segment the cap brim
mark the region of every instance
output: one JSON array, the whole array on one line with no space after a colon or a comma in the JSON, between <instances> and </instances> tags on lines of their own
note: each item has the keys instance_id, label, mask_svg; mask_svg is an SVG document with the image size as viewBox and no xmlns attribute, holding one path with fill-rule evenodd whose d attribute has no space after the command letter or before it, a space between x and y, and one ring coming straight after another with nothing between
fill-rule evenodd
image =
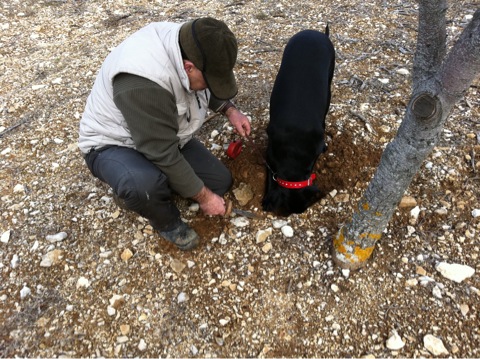
<instances>
[{"instance_id":1,"label":"cap brim","mask_svg":"<svg viewBox=\"0 0 480 359\"><path fill-rule=\"evenodd\" d=\"M209 89L213 96L220 100L227 100L231 99L237 95L238 89L236 83L235 77L233 71L231 71L227 74L222 74L221 76L216 74L203 73L206 82Z\"/></svg>"}]
</instances>

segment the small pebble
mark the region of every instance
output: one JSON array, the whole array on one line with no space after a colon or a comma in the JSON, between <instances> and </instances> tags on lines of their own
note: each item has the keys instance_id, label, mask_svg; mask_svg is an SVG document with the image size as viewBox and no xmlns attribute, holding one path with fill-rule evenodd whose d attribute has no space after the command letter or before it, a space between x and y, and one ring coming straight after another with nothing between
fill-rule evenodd
<instances>
[{"instance_id":1,"label":"small pebble","mask_svg":"<svg viewBox=\"0 0 480 359\"><path fill-rule=\"evenodd\" d=\"M465 265L457 264L456 263L450 264L445 262L441 262L436 265L436 269L440 274L446 278L451 280L457 283L460 283L467 278L471 277L475 273L475 269L469 266Z\"/></svg>"},{"instance_id":2,"label":"small pebble","mask_svg":"<svg viewBox=\"0 0 480 359\"><path fill-rule=\"evenodd\" d=\"M86 278L82 276L78 280L76 286L77 289L82 287L87 288L90 286L90 281Z\"/></svg>"},{"instance_id":3,"label":"small pebble","mask_svg":"<svg viewBox=\"0 0 480 359\"><path fill-rule=\"evenodd\" d=\"M268 228L264 230L262 229L260 229L256 234L256 244L265 242L268 237L272 234L272 228Z\"/></svg>"},{"instance_id":4,"label":"small pebble","mask_svg":"<svg viewBox=\"0 0 480 359\"><path fill-rule=\"evenodd\" d=\"M19 263L19 258L17 254L14 254L12 257L12 258L10 262L11 268L13 268L14 269L18 267Z\"/></svg>"},{"instance_id":5,"label":"small pebble","mask_svg":"<svg viewBox=\"0 0 480 359\"><path fill-rule=\"evenodd\" d=\"M67 238L67 233L65 232L59 232L59 233L52 235L48 235L46 236L46 240L51 243L59 242L62 241Z\"/></svg>"},{"instance_id":6,"label":"small pebble","mask_svg":"<svg viewBox=\"0 0 480 359\"><path fill-rule=\"evenodd\" d=\"M288 225L286 225L281 228L281 230L282 232L285 237L293 237L294 233L294 231L292 227Z\"/></svg>"},{"instance_id":7,"label":"small pebble","mask_svg":"<svg viewBox=\"0 0 480 359\"><path fill-rule=\"evenodd\" d=\"M405 343L399 335L396 330L392 330L390 333L390 337L387 339L386 343L386 347L391 350L398 350L404 347Z\"/></svg>"},{"instance_id":8,"label":"small pebble","mask_svg":"<svg viewBox=\"0 0 480 359\"><path fill-rule=\"evenodd\" d=\"M200 207L199 208L199 204L195 202L196 203L192 203L189 207L189 211L194 212L198 212Z\"/></svg>"},{"instance_id":9,"label":"small pebble","mask_svg":"<svg viewBox=\"0 0 480 359\"><path fill-rule=\"evenodd\" d=\"M190 348L190 350L192 354L192 355L196 356L198 354L198 350L195 345L192 344Z\"/></svg>"},{"instance_id":10,"label":"small pebble","mask_svg":"<svg viewBox=\"0 0 480 359\"><path fill-rule=\"evenodd\" d=\"M178 296L177 297L177 303L182 303L186 301L187 301L188 298L185 292L180 292Z\"/></svg>"},{"instance_id":11,"label":"small pebble","mask_svg":"<svg viewBox=\"0 0 480 359\"><path fill-rule=\"evenodd\" d=\"M138 349L141 351L145 351L147 349L147 345L144 339L141 339L138 345Z\"/></svg>"},{"instance_id":12,"label":"small pebble","mask_svg":"<svg viewBox=\"0 0 480 359\"><path fill-rule=\"evenodd\" d=\"M265 253L267 253L272 249L272 245L271 243L267 243L262 247L262 251Z\"/></svg>"},{"instance_id":13,"label":"small pebble","mask_svg":"<svg viewBox=\"0 0 480 359\"><path fill-rule=\"evenodd\" d=\"M447 349L445 347L441 339L438 338L430 334L428 334L424 336L423 340L424 346L429 352L435 356L444 355L448 355L449 353Z\"/></svg>"},{"instance_id":14,"label":"small pebble","mask_svg":"<svg viewBox=\"0 0 480 359\"><path fill-rule=\"evenodd\" d=\"M275 220L272 222L273 228L278 229L279 229L288 224L289 223L285 220Z\"/></svg>"},{"instance_id":15,"label":"small pebble","mask_svg":"<svg viewBox=\"0 0 480 359\"><path fill-rule=\"evenodd\" d=\"M249 225L250 223L248 219L242 216L243 217L236 217L231 220L231 223L236 227L244 227Z\"/></svg>"},{"instance_id":16,"label":"small pebble","mask_svg":"<svg viewBox=\"0 0 480 359\"><path fill-rule=\"evenodd\" d=\"M8 243L10 238L11 232L11 230L6 230L8 231L3 232L0 239L1 242L6 244L7 243Z\"/></svg>"},{"instance_id":17,"label":"small pebble","mask_svg":"<svg viewBox=\"0 0 480 359\"><path fill-rule=\"evenodd\" d=\"M23 299L30 295L31 293L31 289L26 286L24 286L20 291L20 298Z\"/></svg>"}]
</instances>

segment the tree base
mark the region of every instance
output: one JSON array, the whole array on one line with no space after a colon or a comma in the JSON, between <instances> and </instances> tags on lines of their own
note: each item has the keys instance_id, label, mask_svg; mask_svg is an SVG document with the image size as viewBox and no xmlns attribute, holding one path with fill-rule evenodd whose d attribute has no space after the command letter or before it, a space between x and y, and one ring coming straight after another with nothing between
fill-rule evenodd
<instances>
[{"instance_id":1,"label":"tree base","mask_svg":"<svg viewBox=\"0 0 480 359\"><path fill-rule=\"evenodd\" d=\"M367 265L368 261L369 260L355 262L347 261L338 257L342 257L344 256L335 252L334 246L332 246L331 251L333 262L342 269L347 269L353 271L361 269Z\"/></svg>"}]
</instances>

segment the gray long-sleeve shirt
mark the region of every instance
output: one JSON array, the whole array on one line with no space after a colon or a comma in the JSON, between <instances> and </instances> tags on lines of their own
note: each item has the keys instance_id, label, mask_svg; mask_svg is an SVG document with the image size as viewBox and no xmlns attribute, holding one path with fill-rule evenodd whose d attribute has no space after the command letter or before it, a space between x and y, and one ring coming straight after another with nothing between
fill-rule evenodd
<instances>
[{"instance_id":1,"label":"gray long-sleeve shirt","mask_svg":"<svg viewBox=\"0 0 480 359\"><path fill-rule=\"evenodd\" d=\"M113 85L113 97L115 104L122 113L126 121L137 151L141 153L167 175L170 186L174 191L186 198L194 196L200 191L204 184L181 154L179 148L177 112L175 100L171 93L154 82L142 77L125 73L121 73L114 78ZM226 102L211 97L209 101L209 108L218 111Z\"/></svg>"}]
</instances>

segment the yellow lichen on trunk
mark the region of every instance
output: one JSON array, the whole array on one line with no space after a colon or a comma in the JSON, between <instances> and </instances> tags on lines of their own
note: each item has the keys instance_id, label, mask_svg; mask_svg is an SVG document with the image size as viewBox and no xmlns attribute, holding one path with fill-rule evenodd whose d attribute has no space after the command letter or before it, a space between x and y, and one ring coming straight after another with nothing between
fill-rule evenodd
<instances>
[{"instance_id":1,"label":"yellow lichen on trunk","mask_svg":"<svg viewBox=\"0 0 480 359\"><path fill-rule=\"evenodd\" d=\"M364 248L356 243L355 239L345 237L344 228L343 226L333 240L333 245L332 247L334 260L340 267L348 269L357 269L363 267L372 254L375 248L375 244L381 237L381 233L361 233L357 241L361 243L368 239L368 242L374 241L373 245Z\"/></svg>"}]
</instances>

